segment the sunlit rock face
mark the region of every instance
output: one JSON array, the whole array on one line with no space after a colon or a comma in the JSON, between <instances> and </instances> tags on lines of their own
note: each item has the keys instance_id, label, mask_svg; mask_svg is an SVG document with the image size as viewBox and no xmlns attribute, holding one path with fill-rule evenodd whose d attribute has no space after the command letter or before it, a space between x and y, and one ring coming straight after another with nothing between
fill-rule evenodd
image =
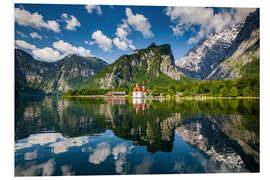
<instances>
[{"instance_id":1,"label":"sunlit rock face","mask_svg":"<svg viewBox=\"0 0 270 180\"><path fill-rule=\"evenodd\" d=\"M240 23L231 28L225 29L221 32L216 34L215 33L210 35L206 38L202 40L189 51L184 57L177 61L176 60L176 65L187 75L199 80L212 79L235 79L243 76L243 71L241 68L246 64L252 61L254 57L259 58L259 50L255 50L259 48L259 9L252 13L246 18L245 22Z\"/></svg>"},{"instance_id":2,"label":"sunlit rock face","mask_svg":"<svg viewBox=\"0 0 270 180\"><path fill-rule=\"evenodd\" d=\"M169 44L166 44L158 46L153 43L148 48L133 51L133 53L129 55L123 55L113 63L109 65L99 72L92 82L87 86L92 87L104 88L121 87L127 87L131 84L134 84L138 81L142 81L142 76L145 83L150 83L155 80L160 80L164 79L175 80L181 80L186 78L184 74L175 66L175 62L174 57Z\"/></svg>"},{"instance_id":3,"label":"sunlit rock face","mask_svg":"<svg viewBox=\"0 0 270 180\"><path fill-rule=\"evenodd\" d=\"M259 75L260 45L260 41L259 14L259 10L258 10L248 16L246 20L236 38L234 44L234 51L231 51L232 55L226 58L208 75L206 79L211 79L209 80L218 79L234 79L242 77L248 75L246 74L253 75ZM257 71L255 72L248 73L251 68L257 68ZM250 68L246 67L251 66Z\"/></svg>"},{"instance_id":4,"label":"sunlit rock face","mask_svg":"<svg viewBox=\"0 0 270 180\"><path fill-rule=\"evenodd\" d=\"M230 49L232 46L235 39L236 38L241 26L239 25L238 25L230 29L225 29L225 30L218 34L213 34L208 37L204 40L200 41L195 47L188 52L186 56L176 62L177 66L178 66L191 76L199 80L205 79L210 72L223 60L229 55Z\"/></svg>"}]
</instances>

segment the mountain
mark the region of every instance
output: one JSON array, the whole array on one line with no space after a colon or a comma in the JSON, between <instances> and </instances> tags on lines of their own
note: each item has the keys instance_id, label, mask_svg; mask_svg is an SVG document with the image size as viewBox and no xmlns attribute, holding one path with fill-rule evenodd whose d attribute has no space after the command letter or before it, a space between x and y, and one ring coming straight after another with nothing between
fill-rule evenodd
<instances>
[{"instance_id":1,"label":"mountain","mask_svg":"<svg viewBox=\"0 0 270 180\"><path fill-rule=\"evenodd\" d=\"M29 54L23 51L24 50L15 49L15 87L16 93L46 94L57 93L65 92L71 89L79 88L83 82L91 78L99 71L104 68L107 64L106 62L98 58L94 57L83 57L73 54L67 56L60 60L56 62L45 62L36 60Z\"/></svg>"},{"instance_id":2,"label":"mountain","mask_svg":"<svg viewBox=\"0 0 270 180\"><path fill-rule=\"evenodd\" d=\"M212 79L235 79L244 76L248 74L256 74L256 68L249 68L253 65L259 63L259 8L254 12L249 14L245 21L245 22L237 24L233 27L229 29L226 29L219 33L209 35L206 39L202 40L193 48L182 58L176 62L176 65L187 75L199 80Z\"/></svg>"},{"instance_id":3,"label":"mountain","mask_svg":"<svg viewBox=\"0 0 270 180\"><path fill-rule=\"evenodd\" d=\"M170 45L166 44L158 46L152 43L147 48L138 50L134 50L131 55L123 55L113 63L107 66L102 70L91 80L84 86L87 88L115 88L120 87L122 88L134 86L136 82L144 82L148 85L152 84L159 85L167 85L171 83L176 83L181 82L188 81L192 80L192 78L185 76L175 65L174 57L173 57Z\"/></svg>"},{"instance_id":4,"label":"mountain","mask_svg":"<svg viewBox=\"0 0 270 180\"><path fill-rule=\"evenodd\" d=\"M260 39L259 22L259 9L254 12L247 17L244 25L240 32L239 32L235 41L235 46L237 47L230 57L229 57L224 60L208 75L206 79L234 79L251 75L259 75L259 62L260 56L259 52L260 50L259 43Z\"/></svg>"}]
</instances>

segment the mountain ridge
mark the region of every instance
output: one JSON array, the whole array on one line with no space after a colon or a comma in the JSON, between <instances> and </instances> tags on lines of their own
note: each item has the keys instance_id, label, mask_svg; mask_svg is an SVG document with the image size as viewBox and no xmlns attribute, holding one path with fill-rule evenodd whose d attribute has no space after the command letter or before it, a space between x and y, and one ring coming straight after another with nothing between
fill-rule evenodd
<instances>
[{"instance_id":1,"label":"mountain ridge","mask_svg":"<svg viewBox=\"0 0 270 180\"><path fill-rule=\"evenodd\" d=\"M176 83L180 81L188 81L192 79L185 76L175 65L174 58L169 44L165 44L158 46L154 43L151 43L148 47L140 50L137 49L132 52L133 53L128 55L126 54L121 56L113 63L107 66L96 75L91 81L87 83L86 88L114 88L119 87L124 88L134 86L136 82L144 82L150 84L156 83L160 85L168 83Z\"/></svg>"},{"instance_id":2,"label":"mountain ridge","mask_svg":"<svg viewBox=\"0 0 270 180\"><path fill-rule=\"evenodd\" d=\"M246 50L253 46L253 45L259 47L257 41L259 41L259 9L256 9L254 12L250 13L242 24L237 24L233 27L229 29L224 29L221 33L209 35L206 39L202 40L190 50L188 52L186 55L176 62L176 64L181 70L185 74L194 78L198 80L204 80L211 79L209 80L220 79L235 79L241 77L242 72L240 72L241 67L238 70L231 68L226 69L225 65L221 67L222 63L227 59L235 59L243 54L242 48ZM230 74L229 70L230 71L235 71L234 75L229 75L223 76L222 74ZM253 44L247 43L252 39L256 39ZM241 66L245 65L249 60L243 62ZM218 68L222 73L217 75ZM235 63L230 62L232 67ZM210 74L216 74L214 76ZM259 58L259 56L256 57Z\"/></svg>"},{"instance_id":3,"label":"mountain ridge","mask_svg":"<svg viewBox=\"0 0 270 180\"><path fill-rule=\"evenodd\" d=\"M235 79L252 75L259 76L259 55L260 45L259 16L259 8L247 17L243 24L238 24L230 29L226 29L218 34L213 34L201 41L188 52L187 56L176 62L169 44L156 45L153 41L147 48L133 50L132 54L125 54L121 56L110 65L103 60L96 57L82 57L75 54L68 55L56 62L47 62L36 60L29 54L23 50L15 49L15 93L25 92L31 94L35 93L40 94L56 94L82 88L94 89L101 88L105 89L116 88L127 88L134 87L136 83L144 82L146 85L167 86L175 85L184 82L190 82L198 80Z\"/></svg>"},{"instance_id":4,"label":"mountain ridge","mask_svg":"<svg viewBox=\"0 0 270 180\"><path fill-rule=\"evenodd\" d=\"M38 94L53 94L61 92L66 92L69 90L79 87L81 82L83 82L89 78L93 77L98 71L108 65L105 61L95 57L83 57L76 55L69 55L58 61L54 62L47 62L41 61L34 59L31 55L24 51L19 49L15 49L15 88L17 93L23 92L29 90L31 95L35 91L42 91Z\"/></svg>"}]
</instances>

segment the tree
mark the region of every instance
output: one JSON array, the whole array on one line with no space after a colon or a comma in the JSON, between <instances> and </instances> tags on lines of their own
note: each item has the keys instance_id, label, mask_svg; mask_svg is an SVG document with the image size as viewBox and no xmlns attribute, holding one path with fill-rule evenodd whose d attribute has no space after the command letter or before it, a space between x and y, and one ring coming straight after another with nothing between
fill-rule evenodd
<instances>
[{"instance_id":1,"label":"tree","mask_svg":"<svg viewBox=\"0 0 270 180\"><path fill-rule=\"evenodd\" d=\"M210 91L210 95L213 96L217 96L219 91L218 90L217 86L213 85L212 87L211 85Z\"/></svg>"},{"instance_id":2,"label":"tree","mask_svg":"<svg viewBox=\"0 0 270 180\"><path fill-rule=\"evenodd\" d=\"M252 96L252 89L249 87L245 87L243 90L243 96Z\"/></svg>"},{"instance_id":3,"label":"tree","mask_svg":"<svg viewBox=\"0 0 270 180\"><path fill-rule=\"evenodd\" d=\"M155 88L152 92L152 96L159 96L160 95L160 91L156 89Z\"/></svg>"},{"instance_id":4,"label":"tree","mask_svg":"<svg viewBox=\"0 0 270 180\"><path fill-rule=\"evenodd\" d=\"M220 90L220 96L225 97L231 96L230 95L230 90L229 92L228 88L224 87Z\"/></svg>"},{"instance_id":5,"label":"tree","mask_svg":"<svg viewBox=\"0 0 270 180\"><path fill-rule=\"evenodd\" d=\"M172 97L175 95L175 91L174 93L173 89L169 89L167 92L168 95Z\"/></svg>"},{"instance_id":6,"label":"tree","mask_svg":"<svg viewBox=\"0 0 270 180\"><path fill-rule=\"evenodd\" d=\"M236 87L232 87L230 90L230 95L231 97L235 97L238 96L238 89Z\"/></svg>"}]
</instances>

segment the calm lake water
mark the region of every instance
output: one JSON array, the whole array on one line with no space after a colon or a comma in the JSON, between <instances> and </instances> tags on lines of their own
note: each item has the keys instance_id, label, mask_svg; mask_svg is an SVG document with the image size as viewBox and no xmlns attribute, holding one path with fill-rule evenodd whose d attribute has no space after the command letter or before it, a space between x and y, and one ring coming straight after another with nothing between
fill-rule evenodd
<instances>
[{"instance_id":1,"label":"calm lake water","mask_svg":"<svg viewBox=\"0 0 270 180\"><path fill-rule=\"evenodd\" d=\"M77 98L66 99L54 97L20 97L16 99L15 122L15 176L64 175L93 175L116 174L149 174L192 173L251 172L259 172L259 99L240 99L208 100L204 101L192 100L166 101L135 101L131 99Z\"/></svg>"}]
</instances>

